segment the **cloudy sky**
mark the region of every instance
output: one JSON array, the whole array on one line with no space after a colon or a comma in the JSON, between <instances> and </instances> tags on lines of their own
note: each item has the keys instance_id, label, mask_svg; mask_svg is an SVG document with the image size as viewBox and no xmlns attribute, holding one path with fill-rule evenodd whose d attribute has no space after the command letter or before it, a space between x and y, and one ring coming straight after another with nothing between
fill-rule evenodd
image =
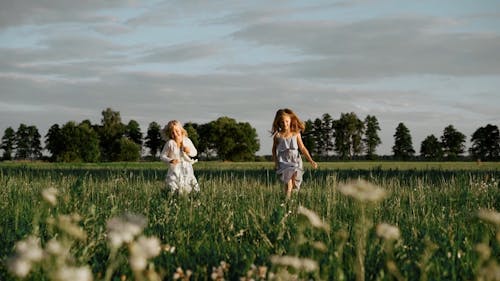
<instances>
[{"instance_id":1,"label":"cloudy sky","mask_svg":"<svg viewBox=\"0 0 500 281\"><path fill-rule=\"evenodd\" d=\"M163 125L170 119L178 119L182 122L206 123L225 115L241 122L248 122L257 129L261 143L259 154L271 154L271 140L269 130L276 110L285 107L293 108L303 120L319 118L326 112L337 120L341 113L354 112L361 119L373 114L380 122L382 143L377 154L391 154L395 129L401 121L409 128L415 150L419 153L421 141L428 135L441 136L445 127L451 124L470 139L471 134L479 127L489 124L500 126L500 0L428 0L412 1L390 0L311 1L211 1L191 0L175 1L93 0L85 1L45 0L18 0L0 2L0 135L9 126L16 130L20 124L36 125L43 137L51 125L88 119L95 123L100 123L102 111L108 107L120 112L123 122L138 120L144 133L153 120Z\"/></svg>"}]
</instances>

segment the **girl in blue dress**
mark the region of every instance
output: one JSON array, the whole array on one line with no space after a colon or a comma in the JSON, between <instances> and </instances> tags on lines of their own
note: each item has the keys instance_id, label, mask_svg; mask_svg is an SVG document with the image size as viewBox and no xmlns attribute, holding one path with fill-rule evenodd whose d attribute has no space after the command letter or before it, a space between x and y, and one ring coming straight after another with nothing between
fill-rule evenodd
<instances>
[{"instance_id":1,"label":"girl in blue dress","mask_svg":"<svg viewBox=\"0 0 500 281\"><path fill-rule=\"evenodd\" d=\"M302 157L301 159L301 152L316 170L317 164L312 158L308 150L304 145L302 141L301 134L305 129L305 125L291 109L286 108L277 110L272 127L273 141L272 154L275 165L275 169L281 180L285 185L285 193L288 199L294 188L298 191L302 182L303 168Z\"/></svg>"}]
</instances>

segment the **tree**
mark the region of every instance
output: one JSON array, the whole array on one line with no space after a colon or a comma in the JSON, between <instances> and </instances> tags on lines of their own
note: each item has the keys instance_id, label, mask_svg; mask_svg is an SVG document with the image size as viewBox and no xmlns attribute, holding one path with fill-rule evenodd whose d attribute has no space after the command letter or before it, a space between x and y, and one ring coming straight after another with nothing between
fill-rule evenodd
<instances>
[{"instance_id":1,"label":"tree","mask_svg":"<svg viewBox=\"0 0 500 281\"><path fill-rule=\"evenodd\" d=\"M395 139L395 143L392 149L394 154L394 158L401 160L406 160L413 156L415 152L412 145L412 141L409 129L402 123L399 123L397 127L394 135Z\"/></svg>"},{"instance_id":2,"label":"tree","mask_svg":"<svg viewBox=\"0 0 500 281\"><path fill-rule=\"evenodd\" d=\"M217 156L216 146L215 145L216 141L216 137L214 135L214 131L212 128L215 123L210 121L209 123L202 124L197 127L198 143L198 148L197 146L198 154L199 158L205 158L209 159Z\"/></svg>"},{"instance_id":3,"label":"tree","mask_svg":"<svg viewBox=\"0 0 500 281\"><path fill-rule=\"evenodd\" d=\"M143 136L141 130L140 131L140 126L138 122L134 120L130 120L128 124L126 125L125 130L125 136L140 146L142 146L143 141L142 140Z\"/></svg>"},{"instance_id":4,"label":"tree","mask_svg":"<svg viewBox=\"0 0 500 281\"><path fill-rule=\"evenodd\" d=\"M335 150L341 159L351 159L361 153L363 148L362 138L364 131L364 124L357 116L354 112L349 113L341 113L341 116L339 120L333 120L334 135L335 139L334 144Z\"/></svg>"},{"instance_id":5,"label":"tree","mask_svg":"<svg viewBox=\"0 0 500 281\"><path fill-rule=\"evenodd\" d=\"M321 119L317 118L316 118L312 124L312 128L314 145L312 150L311 151L314 155L318 155L318 156L322 155L324 150L325 144L322 138L321 137L322 131L321 133L322 127L322 123Z\"/></svg>"},{"instance_id":6,"label":"tree","mask_svg":"<svg viewBox=\"0 0 500 281\"><path fill-rule=\"evenodd\" d=\"M119 160L120 150L121 146L120 141L123 136L125 132L125 125L122 124L121 120L120 113L111 109L112 108L108 108L102 112L101 125L98 132L100 141L101 155L101 159L104 161L115 161Z\"/></svg>"},{"instance_id":7,"label":"tree","mask_svg":"<svg viewBox=\"0 0 500 281\"><path fill-rule=\"evenodd\" d=\"M100 161L100 154L99 137L96 131L93 129L92 125L85 121L82 121L78 126L78 135L76 140L75 140L80 148L79 156L83 162L91 162L91 163Z\"/></svg>"},{"instance_id":8,"label":"tree","mask_svg":"<svg viewBox=\"0 0 500 281\"><path fill-rule=\"evenodd\" d=\"M466 136L460 132L455 129L451 124L445 128L442 136L441 137L441 142L443 149L444 157L451 160L456 159L459 155L463 153L465 149L465 145L464 144L466 140Z\"/></svg>"},{"instance_id":9,"label":"tree","mask_svg":"<svg viewBox=\"0 0 500 281\"><path fill-rule=\"evenodd\" d=\"M145 139L145 145L148 149L149 147L150 155L154 158L156 158L158 153L161 151L162 147L166 140L162 140L161 133L161 128L159 124L153 121L149 124Z\"/></svg>"},{"instance_id":10,"label":"tree","mask_svg":"<svg viewBox=\"0 0 500 281\"><path fill-rule=\"evenodd\" d=\"M15 135L16 157L17 159L32 160L40 158L42 154L41 141L41 136L35 126L28 126L21 123Z\"/></svg>"},{"instance_id":11,"label":"tree","mask_svg":"<svg viewBox=\"0 0 500 281\"><path fill-rule=\"evenodd\" d=\"M192 141L194 146L197 147L198 147L199 143L199 136L197 130L199 126L195 123L189 122L185 124L184 124L183 128L187 131L188 136L191 140Z\"/></svg>"},{"instance_id":12,"label":"tree","mask_svg":"<svg viewBox=\"0 0 500 281\"><path fill-rule=\"evenodd\" d=\"M120 141L120 153L119 160L122 161L138 161L140 158L140 154L141 146L130 139L125 137L121 137L123 138Z\"/></svg>"},{"instance_id":13,"label":"tree","mask_svg":"<svg viewBox=\"0 0 500 281\"><path fill-rule=\"evenodd\" d=\"M255 157L255 153L260 147L256 131L249 123L243 122L237 123L236 120L228 117L221 117L216 120L211 122L210 121L212 130L210 133L209 138L215 148L217 155L221 160L242 161L253 160Z\"/></svg>"},{"instance_id":14,"label":"tree","mask_svg":"<svg viewBox=\"0 0 500 281\"><path fill-rule=\"evenodd\" d=\"M315 134L314 123L309 118L305 123L305 129L303 133L302 132L302 137L304 145L308 148L312 155L317 155L317 151L315 139L316 139Z\"/></svg>"},{"instance_id":15,"label":"tree","mask_svg":"<svg viewBox=\"0 0 500 281\"><path fill-rule=\"evenodd\" d=\"M11 127L7 127L9 128L5 129L0 148L4 150L2 158L4 160L11 160L12 158L13 153L15 149L16 138L16 134L15 130Z\"/></svg>"},{"instance_id":16,"label":"tree","mask_svg":"<svg viewBox=\"0 0 500 281\"><path fill-rule=\"evenodd\" d=\"M484 127L481 127L472 134L471 141L472 144L470 150L470 154L477 159L488 161L496 161L500 160L500 135L498 127L494 125L489 124Z\"/></svg>"},{"instance_id":17,"label":"tree","mask_svg":"<svg viewBox=\"0 0 500 281\"><path fill-rule=\"evenodd\" d=\"M60 161L62 155L64 151L64 145L62 136L61 129L58 124L53 124L49 129L46 135L45 136L45 149L50 152L51 156L51 158L50 156L51 161Z\"/></svg>"},{"instance_id":18,"label":"tree","mask_svg":"<svg viewBox=\"0 0 500 281\"><path fill-rule=\"evenodd\" d=\"M100 152L99 139L98 135L93 128L87 122L83 122L77 125L74 121L70 121L64 124L60 130L60 140L58 142L61 146L55 159L56 161L69 162L98 162L100 159Z\"/></svg>"},{"instance_id":19,"label":"tree","mask_svg":"<svg viewBox=\"0 0 500 281\"><path fill-rule=\"evenodd\" d=\"M313 123L314 133L314 139L315 143L313 152L317 155L321 156L326 157L332 152L334 148L333 137L334 132L333 125L333 119L328 113L324 113L321 119L317 118Z\"/></svg>"},{"instance_id":20,"label":"tree","mask_svg":"<svg viewBox=\"0 0 500 281\"><path fill-rule=\"evenodd\" d=\"M364 122L366 129L365 133L365 137L363 141L365 147L366 155L366 159L373 160L377 158L376 151L376 147L382 143L377 131L381 131L377 118L374 116L369 115L365 118Z\"/></svg>"},{"instance_id":21,"label":"tree","mask_svg":"<svg viewBox=\"0 0 500 281\"><path fill-rule=\"evenodd\" d=\"M426 139L421 143L420 154L421 156L428 160L439 160L443 157L443 152L441 144L437 138L433 135L430 135L426 137Z\"/></svg>"}]
</instances>

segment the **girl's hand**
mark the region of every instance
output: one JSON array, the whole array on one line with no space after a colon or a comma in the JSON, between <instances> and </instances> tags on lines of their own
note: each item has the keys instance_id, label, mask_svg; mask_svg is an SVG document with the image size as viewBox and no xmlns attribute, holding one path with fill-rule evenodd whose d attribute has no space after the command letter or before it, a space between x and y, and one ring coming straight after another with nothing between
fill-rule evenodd
<instances>
[{"instance_id":1,"label":"girl's hand","mask_svg":"<svg viewBox=\"0 0 500 281\"><path fill-rule=\"evenodd\" d=\"M311 161L311 164L314 169L317 169L318 165L315 161Z\"/></svg>"},{"instance_id":2,"label":"girl's hand","mask_svg":"<svg viewBox=\"0 0 500 281\"><path fill-rule=\"evenodd\" d=\"M170 161L171 164L175 164L174 165L179 163L179 159L174 159Z\"/></svg>"}]
</instances>

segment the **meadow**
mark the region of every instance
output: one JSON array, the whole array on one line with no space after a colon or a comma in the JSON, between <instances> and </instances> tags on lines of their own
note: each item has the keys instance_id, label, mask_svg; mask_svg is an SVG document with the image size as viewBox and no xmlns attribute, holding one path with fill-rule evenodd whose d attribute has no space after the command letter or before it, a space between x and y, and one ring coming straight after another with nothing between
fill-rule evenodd
<instances>
[{"instance_id":1,"label":"meadow","mask_svg":"<svg viewBox=\"0 0 500 281\"><path fill-rule=\"evenodd\" d=\"M193 167L202 189L200 193L187 195L172 194L163 190L166 167L160 163L59 164L37 163L0 163L0 280L295 280L500 280L500 162L342 162L320 163L319 169L311 170L307 163L302 189L289 200L285 200L282 185L277 179L271 163L241 163L199 162Z\"/></svg>"}]
</instances>

